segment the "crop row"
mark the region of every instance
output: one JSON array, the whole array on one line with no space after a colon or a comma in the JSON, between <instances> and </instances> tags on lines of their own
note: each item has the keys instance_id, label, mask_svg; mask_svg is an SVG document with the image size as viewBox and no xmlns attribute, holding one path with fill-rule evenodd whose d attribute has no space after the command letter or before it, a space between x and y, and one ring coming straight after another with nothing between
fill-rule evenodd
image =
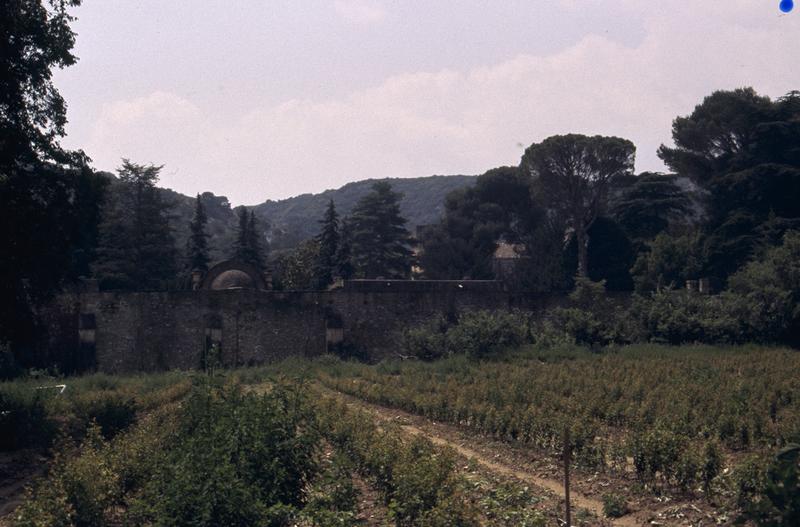
<instances>
[{"instance_id":1,"label":"crop row","mask_svg":"<svg viewBox=\"0 0 800 527\"><path fill-rule=\"evenodd\" d=\"M790 350L746 348L723 349L704 347L674 348L658 346L636 346L597 354L573 350L527 351L502 360L477 362L458 356L432 363L410 362L382 364L376 367L349 363L320 368L319 377L329 387L375 403L399 408L433 419L457 424L495 438L523 443L555 452L561 448L565 427L571 430L572 446L579 463L595 467L623 468L631 456L639 478L690 487L700 482L707 486L720 467L723 450L758 451L787 444L800 430L800 355Z\"/></svg>"}]
</instances>

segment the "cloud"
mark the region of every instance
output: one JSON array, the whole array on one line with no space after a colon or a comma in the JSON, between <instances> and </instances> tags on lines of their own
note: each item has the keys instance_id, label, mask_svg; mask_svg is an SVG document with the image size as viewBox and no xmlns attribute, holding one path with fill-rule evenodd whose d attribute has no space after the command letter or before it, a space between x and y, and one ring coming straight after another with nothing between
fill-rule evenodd
<instances>
[{"instance_id":1,"label":"cloud","mask_svg":"<svg viewBox=\"0 0 800 527\"><path fill-rule=\"evenodd\" d=\"M350 22L365 25L378 23L383 21L386 17L386 12L384 8L376 3L364 0L334 0L334 9L341 17Z\"/></svg>"},{"instance_id":2,"label":"cloud","mask_svg":"<svg viewBox=\"0 0 800 527\"><path fill-rule=\"evenodd\" d=\"M435 174L480 173L494 166L518 163L524 147L554 134L574 132L623 136L637 144L637 170L664 169L655 153L661 143L669 142L672 119L687 114L711 91L752 85L760 92L777 97L800 85L800 73L791 54L775 50L798 48L798 31L764 16L748 2L730 1L730 9L722 14L703 8L690 9L676 1L645 18L646 37L634 47L626 47L605 36L589 35L561 51L545 56L522 54L497 63L471 69L418 72L392 76L374 86L332 99L295 99L257 108L222 123L207 116L199 106L176 94L157 92L150 96L107 104L95 126L87 151L101 168L125 155L139 161L166 163L163 184L187 193L209 190L227 195L235 203L252 203L340 186L346 182L373 177L405 177ZM634 2L618 0L638 10Z\"/></svg>"}]
</instances>

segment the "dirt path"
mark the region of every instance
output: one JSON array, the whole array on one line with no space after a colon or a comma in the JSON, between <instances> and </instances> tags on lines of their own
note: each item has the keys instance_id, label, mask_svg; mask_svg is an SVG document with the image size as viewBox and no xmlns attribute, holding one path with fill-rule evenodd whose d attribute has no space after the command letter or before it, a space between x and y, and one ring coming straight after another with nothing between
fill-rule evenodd
<instances>
[{"instance_id":1,"label":"dirt path","mask_svg":"<svg viewBox=\"0 0 800 527\"><path fill-rule=\"evenodd\" d=\"M46 471L47 462L38 450L29 449L13 452L7 452L0 454L0 527L10 525L13 512L23 502L25 495L25 488L38 476L42 475Z\"/></svg>"},{"instance_id":2,"label":"dirt path","mask_svg":"<svg viewBox=\"0 0 800 527\"><path fill-rule=\"evenodd\" d=\"M542 478L532 474L491 460L482 454L448 439L432 434L413 425L401 425L402 430L409 434L423 436L437 445L451 448L464 457L472 459L493 473L508 477L512 477L540 488L549 491L558 496L563 496L564 490L563 481ZM603 504L599 501L582 495L573 490L570 497L572 506L586 509L603 518ZM627 517L606 521L612 525L638 527L640 524Z\"/></svg>"},{"instance_id":3,"label":"dirt path","mask_svg":"<svg viewBox=\"0 0 800 527\"><path fill-rule=\"evenodd\" d=\"M434 431L429 428L406 423L399 423L400 428L408 434L423 436L438 446L449 447L465 458L473 460L490 472L503 477L510 477L531 485L553 495L563 503L563 481L555 479L538 476L529 471L525 471L492 458L484 453L468 447L446 435ZM322 392L345 401L349 405L366 410L382 420L396 421L398 416L419 420L423 418L396 410L378 406L320 385L316 385ZM573 509L582 508L594 513L598 518L604 518L602 502L598 500L580 493L571 488L571 504ZM650 524L649 520L632 514L616 519L604 519L602 524L624 527L637 527ZM436 428L445 426L437 423Z\"/></svg>"}]
</instances>

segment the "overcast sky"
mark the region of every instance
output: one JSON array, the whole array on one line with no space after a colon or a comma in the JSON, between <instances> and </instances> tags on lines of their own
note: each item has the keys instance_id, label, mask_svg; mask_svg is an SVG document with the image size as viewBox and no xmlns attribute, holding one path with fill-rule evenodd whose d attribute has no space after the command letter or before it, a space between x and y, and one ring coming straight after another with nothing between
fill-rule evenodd
<instances>
[{"instance_id":1,"label":"overcast sky","mask_svg":"<svg viewBox=\"0 0 800 527\"><path fill-rule=\"evenodd\" d=\"M774 98L800 86L800 8L782 15L777 0L482 0L438 1L428 0L87 0L75 13L79 64L56 74L56 83L69 104L66 147L84 149L98 169L115 170L123 156L140 163L165 164L161 185L189 194L207 190L228 196L234 204L249 204L322 190L369 177L405 177L438 174L477 174L496 166L517 164L525 147L551 135L569 132L625 136L637 145L637 170L664 170L654 151L669 140L672 118L687 114L712 90L749 86Z\"/></svg>"}]
</instances>

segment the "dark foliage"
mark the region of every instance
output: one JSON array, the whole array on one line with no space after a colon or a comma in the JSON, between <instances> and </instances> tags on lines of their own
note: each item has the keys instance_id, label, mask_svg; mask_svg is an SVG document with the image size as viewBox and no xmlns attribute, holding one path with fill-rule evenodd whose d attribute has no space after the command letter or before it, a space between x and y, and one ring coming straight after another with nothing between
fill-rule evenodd
<instances>
[{"instance_id":1,"label":"dark foliage","mask_svg":"<svg viewBox=\"0 0 800 527\"><path fill-rule=\"evenodd\" d=\"M707 271L721 282L764 248L763 232L768 221L774 238L775 229L795 228L800 216L800 128L798 124L800 93L792 92L777 101L756 94L752 87L730 91L718 91L705 98L690 116L677 118L673 124L674 148L662 146L658 154L676 172L690 177L708 192L708 219L705 229L704 247Z\"/></svg>"},{"instance_id":2,"label":"dark foliage","mask_svg":"<svg viewBox=\"0 0 800 527\"><path fill-rule=\"evenodd\" d=\"M576 134L552 136L527 148L520 164L521 169L532 176L535 194L545 206L555 211L561 218L566 226L572 230L576 239L578 259L577 272L579 276L588 276L588 230L607 205L609 187L612 180L632 173L635 154L635 147L630 141L615 137L596 136L592 137Z\"/></svg>"},{"instance_id":3,"label":"dark foliage","mask_svg":"<svg viewBox=\"0 0 800 527\"><path fill-rule=\"evenodd\" d=\"M314 276L313 285L315 289L324 289L333 282L334 278L337 274L338 266L337 255L339 248L340 237L339 228L339 221L333 200L331 200L325 213L324 217L320 221L321 227L321 231L315 238L319 249L317 258L314 264Z\"/></svg>"},{"instance_id":4,"label":"dark foliage","mask_svg":"<svg viewBox=\"0 0 800 527\"><path fill-rule=\"evenodd\" d=\"M208 220L203 202L199 193L196 198L195 209L194 215L190 224L190 234L187 246L187 254L188 270L191 271L195 270L206 271L210 260L208 245L208 235L206 231L206 227Z\"/></svg>"},{"instance_id":5,"label":"dark foliage","mask_svg":"<svg viewBox=\"0 0 800 527\"><path fill-rule=\"evenodd\" d=\"M241 207L238 212L238 226L236 234L236 239L233 247L232 258L239 260L252 265L258 269L264 268L267 249L266 248L266 240L262 234L259 223L253 211L248 211L245 207Z\"/></svg>"},{"instance_id":6,"label":"dark foliage","mask_svg":"<svg viewBox=\"0 0 800 527\"><path fill-rule=\"evenodd\" d=\"M670 224L682 222L689 213L690 202L687 195L675 182L676 176L645 172L636 177L633 183L622 191L621 195L613 204L611 214L622 227L631 239L641 242L651 240L660 233L666 231Z\"/></svg>"},{"instance_id":7,"label":"dark foliage","mask_svg":"<svg viewBox=\"0 0 800 527\"><path fill-rule=\"evenodd\" d=\"M399 202L401 196L393 191L389 182L374 183L372 192L361 199L353 210L349 235L351 246L351 260L357 276L364 278L407 278L411 273L412 254L411 249L412 239L405 227L406 220L400 215Z\"/></svg>"},{"instance_id":8,"label":"dark foliage","mask_svg":"<svg viewBox=\"0 0 800 527\"><path fill-rule=\"evenodd\" d=\"M162 166L140 165L123 158L122 166L118 170L119 180L113 184L118 186L113 199L104 204L98 257L94 267L94 274L100 280L101 288L134 290L163 289L173 286L177 271L177 253L169 219L170 203L165 202L156 186Z\"/></svg>"},{"instance_id":9,"label":"dark foliage","mask_svg":"<svg viewBox=\"0 0 800 527\"><path fill-rule=\"evenodd\" d=\"M525 176L515 167L500 167L489 171L478 177L474 186L456 191L448 195L445 201L445 215L441 223L424 231L421 237L422 250L419 262L427 279L492 279L491 259L501 239L516 240L520 232L525 232L535 208L531 200L530 185Z\"/></svg>"}]
</instances>

